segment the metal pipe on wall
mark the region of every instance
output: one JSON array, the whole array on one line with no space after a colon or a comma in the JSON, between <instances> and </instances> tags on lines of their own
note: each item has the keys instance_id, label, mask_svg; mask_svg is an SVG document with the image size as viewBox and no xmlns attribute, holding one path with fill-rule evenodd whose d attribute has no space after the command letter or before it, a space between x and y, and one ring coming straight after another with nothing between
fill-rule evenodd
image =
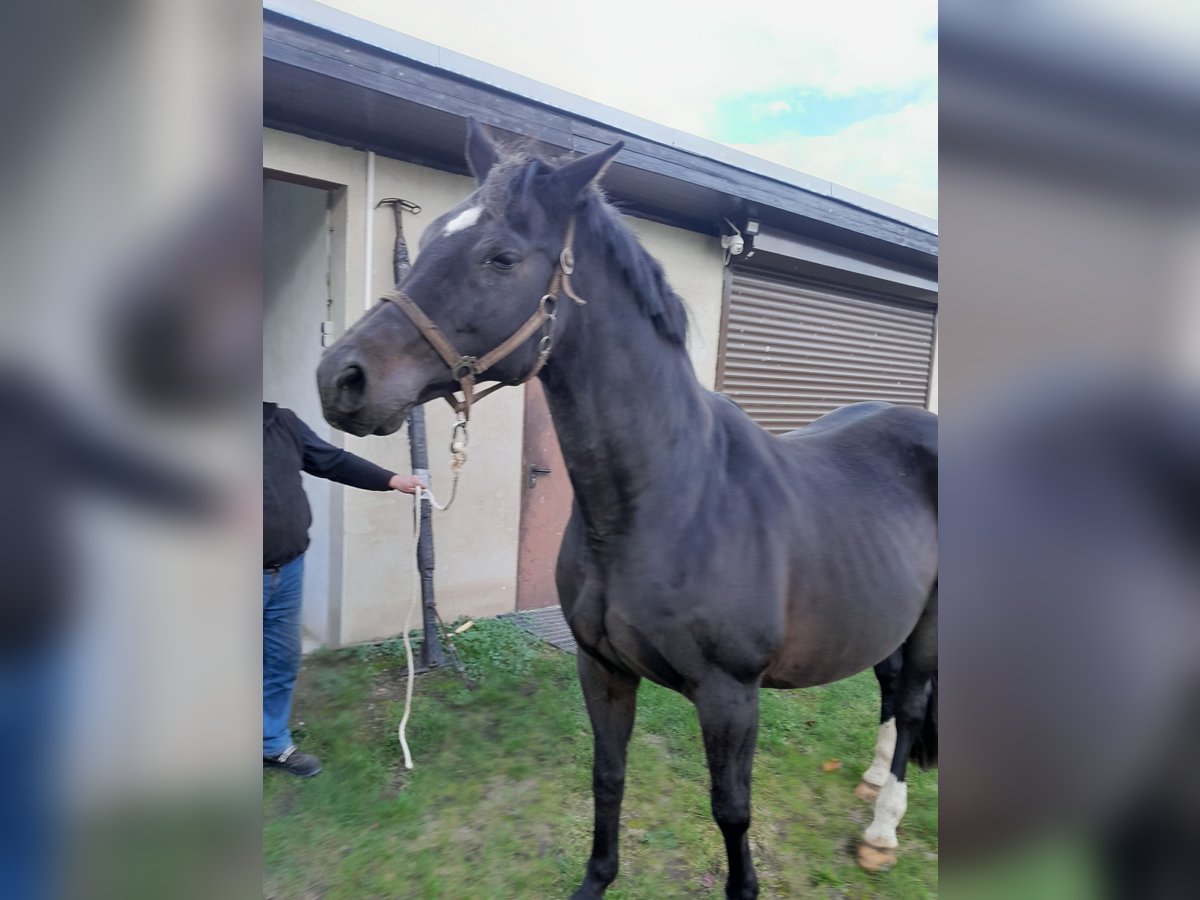
<instances>
[{"instance_id":1,"label":"metal pipe on wall","mask_svg":"<svg viewBox=\"0 0 1200 900\"><path fill-rule=\"evenodd\" d=\"M434 592L434 572L435 566L431 503L421 502L419 512L417 558L422 598L423 634L418 671L425 671L445 664L445 653L438 633L436 603ZM419 206L403 199L393 197L384 199L372 207L392 205L395 219L395 236L393 258L393 275L396 286L400 287L411 269L408 247L403 230L403 210L418 214L421 210ZM424 406L415 406L406 420L409 437L412 472L429 484L430 479L424 410Z\"/></svg>"},{"instance_id":2,"label":"metal pipe on wall","mask_svg":"<svg viewBox=\"0 0 1200 900\"><path fill-rule=\"evenodd\" d=\"M373 258L373 216L375 208L373 197L375 190L375 152L368 150L366 154L366 173L364 227L364 310L369 310L374 303L372 256Z\"/></svg>"}]
</instances>

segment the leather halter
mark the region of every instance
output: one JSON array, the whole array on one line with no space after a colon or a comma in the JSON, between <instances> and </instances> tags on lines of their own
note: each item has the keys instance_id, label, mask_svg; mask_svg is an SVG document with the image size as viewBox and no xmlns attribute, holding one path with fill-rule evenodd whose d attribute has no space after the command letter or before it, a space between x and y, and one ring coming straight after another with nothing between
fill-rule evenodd
<instances>
[{"instance_id":1,"label":"leather halter","mask_svg":"<svg viewBox=\"0 0 1200 900\"><path fill-rule=\"evenodd\" d=\"M445 398L454 410L461 415L464 422L469 420L472 403L505 386L523 384L536 376L544 366L553 348L553 338L560 290L578 304L587 303L570 287L569 278L574 270L573 244L575 219L573 215L568 224L564 244L546 293L540 298L536 311L508 338L493 350L479 357L460 354L438 326L403 291L395 290L383 294L381 299L391 302L406 315L426 340L449 367L463 394L461 402L451 392ZM477 380L491 368L514 352L541 328L544 332L538 343L538 354L532 369L520 381L495 384L476 395L474 391Z\"/></svg>"}]
</instances>

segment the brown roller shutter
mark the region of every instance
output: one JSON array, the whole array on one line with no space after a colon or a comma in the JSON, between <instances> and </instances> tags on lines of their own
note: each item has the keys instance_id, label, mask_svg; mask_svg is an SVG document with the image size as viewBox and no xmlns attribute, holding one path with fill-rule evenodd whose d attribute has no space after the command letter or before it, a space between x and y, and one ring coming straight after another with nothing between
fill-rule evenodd
<instances>
[{"instance_id":1,"label":"brown roller shutter","mask_svg":"<svg viewBox=\"0 0 1200 900\"><path fill-rule=\"evenodd\" d=\"M721 389L740 404L760 425L777 434L795 429L842 405L867 400L881 400L924 408L928 396L934 329L934 308L759 272L736 269L730 275Z\"/></svg>"}]
</instances>

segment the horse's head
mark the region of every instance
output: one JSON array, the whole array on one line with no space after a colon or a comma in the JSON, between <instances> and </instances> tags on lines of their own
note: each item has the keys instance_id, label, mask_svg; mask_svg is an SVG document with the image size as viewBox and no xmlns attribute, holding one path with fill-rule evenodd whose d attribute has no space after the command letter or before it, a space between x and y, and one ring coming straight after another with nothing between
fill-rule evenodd
<instances>
[{"instance_id":1,"label":"horse's head","mask_svg":"<svg viewBox=\"0 0 1200 900\"><path fill-rule=\"evenodd\" d=\"M458 357L492 363L477 375L480 381L521 382L536 369L546 330L537 318L542 298L558 283L560 259L576 207L622 144L558 166L530 157L502 159L482 128L470 122L466 154L479 188L464 202L431 224L422 239L421 252L402 288L417 310L405 312L405 300L381 301L324 353L316 378L326 419L334 426L356 435L396 432L412 406L453 393L468 370L454 365ZM556 313L555 334L560 339L569 324L571 302L541 306ZM445 339L439 349L437 334Z\"/></svg>"}]
</instances>

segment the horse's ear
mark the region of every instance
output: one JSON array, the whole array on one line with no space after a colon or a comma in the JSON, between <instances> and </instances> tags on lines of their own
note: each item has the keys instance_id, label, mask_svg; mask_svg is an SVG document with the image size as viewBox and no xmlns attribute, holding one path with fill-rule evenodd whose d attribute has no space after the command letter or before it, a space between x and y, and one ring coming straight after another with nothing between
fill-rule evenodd
<instances>
[{"instance_id":1,"label":"horse's ear","mask_svg":"<svg viewBox=\"0 0 1200 900\"><path fill-rule=\"evenodd\" d=\"M624 141L618 141L609 147L568 163L558 169L555 176L569 196L576 197L589 185L600 178L614 158L624 147Z\"/></svg>"},{"instance_id":2,"label":"horse's ear","mask_svg":"<svg viewBox=\"0 0 1200 900\"><path fill-rule=\"evenodd\" d=\"M483 128L474 118L469 118L468 123L468 131L466 153L469 167L477 182L482 184L498 159L498 153L495 145Z\"/></svg>"}]
</instances>

